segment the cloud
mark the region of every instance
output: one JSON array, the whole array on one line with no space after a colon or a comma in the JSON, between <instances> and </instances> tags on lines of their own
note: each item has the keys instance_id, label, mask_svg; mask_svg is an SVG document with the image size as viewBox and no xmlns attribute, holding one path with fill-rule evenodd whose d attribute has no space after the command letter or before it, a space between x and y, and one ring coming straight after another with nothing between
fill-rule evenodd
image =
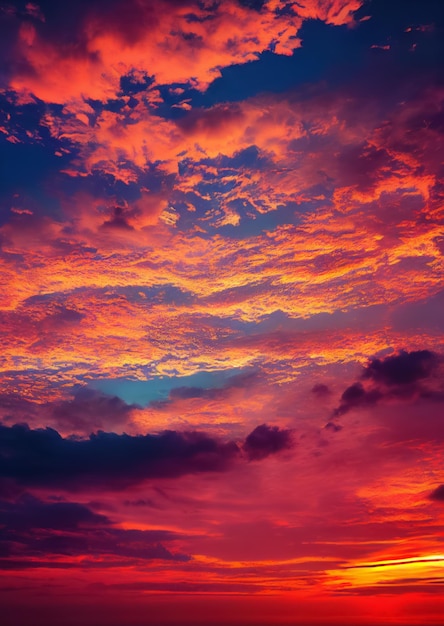
<instances>
[{"instance_id":1,"label":"cloud","mask_svg":"<svg viewBox=\"0 0 444 626\"><path fill-rule=\"evenodd\" d=\"M102 224L102 228L120 229L127 230L133 230L133 228L125 216L124 211L122 207L115 207L113 211L114 214L111 219L107 220Z\"/></svg>"},{"instance_id":2,"label":"cloud","mask_svg":"<svg viewBox=\"0 0 444 626\"><path fill-rule=\"evenodd\" d=\"M427 399L440 402L444 399L444 393L439 381L440 366L442 362L442 356L429 350L421 350L408 352L403 350L397 354L388 356L382 359L371 359L364 368L360 379L366 383L358 381L349 386L342 394L340 404L334 411L334 415L338 416L346 413L353 409L373 406L383 401L407 401L417 399Z\"/></svg>"},{"instance_id":3,"label":"cloud","mask_svg":"<svg viewBox=\"0 0 444 626\"><path fill-rule=\"evenodd\" d=\"M383 395L379 389L374 389L367 391L360 382L356 382L345 390L342 395L339 407L334 412L334 416L342 415L354 408L372 406L378 403L382 399Z\"/></svg>"},{"instance_id":4,"label":"cloud","mask_svg":"<svg viewBox=\"0 0 444 626\"><path fill-rule=\"evenodd\" d=\"M316 397L323 398L331 395L332 392L328 386L322 383L318 383L313 386L311 390L312 392Z\"/></svg>"},{"instance_id":5,"label":"cloud","mask_svg":"<svg viewBox=\"0 0 444 626\"><path fill-rule=\"evenodd\" d=\"M22 395L16 392L0 394L0 415L7 424L25 422L35 427L43 424L52 426L64 434L80 434L87 435L98 430L117 430L121 432L131 428L134 415L141 408L135 404L128 404L118 397L84 386L76 385L71 395L61 398L58 393L46 400L33 397L38 394L26 394Z\"/></svg>"},{"instance_id":6,"label":"cloud","mask_svg":"<svg viewBox=\"0 0 444 626\"><path fill-rule=\"evenodd\" d=\"M430 499L438 501L444 501L444 483L443 485L439 485L429 496Z\"/></svg>"},{"instance_id":7,"label":"cloud","mask_svg":"<svg viewBox=\"0 0 444 626\"><path fill-rule=\"evenodd\" d=\"M45 502L29 494L23 494L16 502L0 501L0 525L8 530L15 529L22 532L26 530L35 529L60 530L70 531L97 526L105 526L111 523L105 516L95 513L83 504L62 501L50 502Z\"/></svg>"},{"instance_id":8,"label":"cloud","mask_svg":"<svg viewBox=\"0 0 444 626\"><path fill-rule=\"evenodd\" d=\"M246 438L243 448L250 460L260 460L272 455L293 447L292 431L285 429L281 429L276 426L270 426L266 424L262 424L254 429Z\"/></svg>"},{"instance_id":9,"label":"cloud","mask_svg":"<svg viewBox=\"0 0 444 626\"><path fill-rule=\"evenodd\" d=\"M18 487L56 488L71 491L86 489L99 489L121 490L149 479L175 478L188 474L207 472L220 472L228 469L239 455L239 447L232 441L225 442L199 432L165 431L159 434L131 435L99 431L86 439L80 439L72 436L64 438L55 430L49 428L32 430L25 424L16 424L10 427L0 424L0 477L7 485L14 484ZM291 431L262 424L246 437L243 448L250 460L258 460L292 447Z\"/></svg>"},{"instance_id":10,"label":"cloud","mask_svg":"<svg viewBox=\"0 0 444 626\"><path fill-rule=\"evenodd\" d=\"M372 380L378 383L382 383L389 386L404 385L410 385L420 380L430 377L438 368L440 361L438 355L428 350L409 352L402 351L397 355L390 356L383 359L374 359L367 365L362 378Z\"/></svg>"},{"instance_id":11,"label":"cloud","mask_svg":"<svg viewBox=\"0 0 444 626\"><path fill-rule=\"evenodd\" d=\"M177 539L180 535L166 530L127 530L113 527L112 523L106 516L93 512L87 505L63 501L45 501L28 494L24 494L15 502L0 500L0 524L2 528L2 538L0 544L0 555L4 569L36 567L36 558L42 567L78 567L78 558L70 562L71 557L81 556L86 559L97 560L106 556L109 566L116 562L153 559L188 561L190 557L179 553L173 553L163 546L163 543ZM51 556L51 561L45 561Z\"/></svg>"},{"instance_id":12,"label":"cloud","mask_svg":"<svg viewBox=\"0 0 444 626\"><path fill-rule=\"evenodd\" d=\"M340 25L349 24L353 24L353 13L359 9L364 4L360 0L356 0L348 2L341 0L330 0L326 2L323 0L299 0L298 2L292 3L292 7L298 15L305 18L322 20L329 24Z\"/></svg>"},{"instance_id":13,"label":"cloud","mask_svg":"<svg viewBox=\"0 0 444 626\"><path fill-rule=\"evenodd\" d=\"M365 212L365 245L370 253L365 260L368 264L388 247L392 255L398 258L429 255L436 256L437 250L431 239L426 251L418 230L418 250L385 239L375 246L375 233L400 237L401 225L415 227L417 213L429 213L431 195L439 176L435 163L424 164L423 157L440 138L439 126L430 122L440 105L440 92L420 90L415 101L401 108L385 102L382 112L375 97L365 97L356 86L329 91L319 84L316 89L257 96L241 102L217 103L207 107L195 108L177 119L167 119L143 100L133 106L123 102L118 110L94 109L88 104L66 106L61 113L46 113L44 123L52 137L63 144L69 140L77 155L67 172L73 177L102 177L147 187L144 177L155 172L163 193L146 193L116 220L113 208L107 223L118 228L103 228L103 206L79 216L79 207L73 207L72 215L76 225L130 239L135 246L138 242L128 225L137 231L157 222L169 205L180 207L207 202L214 208L203 220L194 215L205 227L236 226L246 223L245 214L256 220L258 215L283 210L288 220L290 207L294 210L315 199L323 206L335 205L337 223L355 221L360 205ZM335 253L357 263L360 250L350 246ZM418 116L427 122L427 133L416 129ZM85 123L84 107L93 121ZM185 217L183 208L177 212L178 219ZM400 141L400 136L409 138L408 144ZM333 254L326 255L333 262Z\"/></svg>"},{"instance_id":14,"label":"cloud","mask_svg":"<svg viewBox=\"0 0 444 626\"><path fill-rule=\"evenodd\" d=\"M54 422L65 432L71 431L92 432L101 429L108 429L127 424L137 406L128 404L116 396L109 395L93 389L83 387L77 390L71 400L64 400L49 404L44 407L50 414Z\"/></svg>"},{"instance_id":15,"label":"cloud","mask_svg":"<svg viewBox=\"0 0 444 626\"><path fill-rule=\"evenodd\" d=\"M26 425L15 425L11 427L0 425L1 477L15 481L20 486L49 487L70 490L93 488L119 490L151 478L173 478L192 473L222 471L228 468L238 454L238 448L234 442L224 443L199 432L184 432L166 431L157 435L143 435L133 436L102 432L92 435L88 439L62 438L57 431L49 428L32 430Z\"/></svg>"},{"instance_id":16,"label":"cloud","mask_svg":"<svg viewBox=\"0 0 444 626\"><path fill-rule=\"evenodd\" d=\"M13 47L16 57L13 62L7 53L9 80L12 89L32 91L38 98L53 102L63 102L82 97L103 100L114 97L119 93L121 77L129 74L133 68L155 76L157 84L188 83L202 90L219 75L221 68L254 60L266 50L289 56L300 43L296 36L304 19L316 18L335 25L353 24L353 12L363 4L358 0L337 0L327 8L320 0L290 4L286 11L281 11L281 2L270 0L259 7L231 0L221 3L167 0L131 0L127 2L95 0L89 3L79 2L73 7L59 9L51 2L41 2L41 17L12 11L7 15L5 31L11 33L6 44L6 53Z\"/></svg>"},{"instance_id":17,"label":"cloud","mask_svg":"<svg viewBox=\"0 0 444 626\"><path fill-rule=\"evenodd\" d=\"M168 399L152 402L151 405L160 408L172 403L175 403L181 400L186 400L198 398L221 401L230 399L239 390L249 389L261 379L256 371L248 371L228 377L220 386L214 386L205 388L197 386L180 386L172 388L168 395Z\"/></svg>"}]
</instances>

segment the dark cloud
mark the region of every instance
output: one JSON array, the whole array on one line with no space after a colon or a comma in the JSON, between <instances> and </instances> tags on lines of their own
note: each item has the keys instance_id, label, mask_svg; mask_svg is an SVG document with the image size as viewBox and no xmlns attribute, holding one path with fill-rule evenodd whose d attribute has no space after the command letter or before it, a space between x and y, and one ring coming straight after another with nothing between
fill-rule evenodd
<instances>
[{"instance_id":1,"label":"dark cloud","mask_svg":"<svg viewBox=\"0 0 444 626\"><path fill-rule=\"evenodd\" d=\"M89 388L80 388L75 394L72 400L61 401L48 407L52 411L52 415L55 423L65 430L72 429L76 431L92 432L101 429L113 427L126 423L130 418L132 412L138 405L129 405L116 396L112 396Z\"/></svg>"},{"instance_id":2,"label":"dark cloud","mask_svg":"<svg viewBox=\"0 0 444 626\"><path fill-rule=\"evenodd\" d=\"M85 315L74 309L63 306L58 306L54 312L45 318L45 323L53 328L64 327L68 325L77 324L81 322Z\"/></svg>"},{"instance_id":3,"label":"dark cloud","mask_svg":"<svg viewBox=\"0 0 444 626\"><path fill-rule=\"evenodd\" d=\"M101 430L124 430L131 422L133 410L140 407L135 404L128 404L118 397L80 385L75 388L73 397L70 399L39 403L13 393L0 394L0 412L5 423L11 423L26 422L31 425L34 423L41 424L44 418L46 425L51 425L65 433L87 434Z\"/></svg>"},{"instance_id":4,"label":"dark cloud","mask_svg":"<svg viewBox=\"0 0 444 626\"><path fill-rule=\"evenodd\" d=\"M355 383L346 389L343 393L341 398L344 402L348 403L353 404L357 403L358 404L362 402L366 394L366 393L361 383Z\"/></svg>"},{"instance_id":5,"label":"dark cloud","mask_svg":"<svg viewBox=\"0 0 444 626\"><path fill-rule=\"evenodd\" d=\"M224 131L225 127L229 128L233 123L240 122L243 117L243 113L239 104L218 104L209 109L198 109L190 111L188 114L177 121L179 128L187 135L192 135L204 132L216 135Z\"/></svg>"},{"instance_id":6,"label":"dark cloud","mask_svg":"<svg viewBox=\"0 0 444 626\"><path fill-rule=\"evenodd\" d=\"M375 405L384 396L379 389L372 389L367 391L360 382L357 382L347 388L343 393L341 397L341 401L339 406L334 413L336 415L342 415L346 413L352 408L370 406Z\"/></svg>"},{"instance_id":7,"label":"dark cloud","mask_svg":"<svg viewBox=\"0 0 444 626\"><path fill-rule=\"evenodd\" d=\"M429 496L430 499L444 502L444 484L438 486Z\"/></svg>"},{"instance_id":8,"label":"dark cloud","mask_svg":"<svg viewBox=\"0 0 444 626\"><path fill-rule=\"evenodd\" d=\"M360 381L351 384L342 394L339 406L334 411L335 416L343 415L352 409L373 406L384 400L408 400L414 398L428 399L440 402L444 399L444 390L434 387L432 378L436 375L442 361L442 356L428 350L410 352L402 351L398 354L389 356L383 359L372 359L365 368L361 376L361 380L366 382L367 387ZM429 385L423 384L428 380Z\"/></svg>"},{"instance_id":9,"label":"dark cloud","mask_svg":"<svg viewBox=\"0 0 444 626\"><path fill-rule=\"evenodd\" d=\"M214 582L206 581L160 581L151 580L149 581L127 583L123 582L109 584L103 584L103 588L113 591L130 590L134 592L145 592L149 591L183 593L220 593L225 594L233 593L237 594L242 593L251 594L266 590L266 585L255 582L225 581L218 581Z\"/></svg>"},{"instance_id":10,"label":"dark cloud","mask_svg":"<svg viewBox=\"0 0 444 626\"><path fill-rule=\"evenodd\" d=\"M110 522L105 516L94 513L87 507L81 504L68 502L44 502L29 494L23 494L16 502L0 501L0 526L5 529L25 530L36 529L69 530L76 530L82 527L90 527L98 525L106 526Z\"/></svg>"},{"instance_id":11,"label":"dark cloud","mask_svg":"<svg viewBox=\"0 0 444 626\"><path fill-rule=\"evenodd\" d=\"M102 224L102 228L106 229L129 230L134 230L133 226L130 225L125 215L125 210L121 207L114 207L113 212L113 217Z\"/></svg>"},{"instance_id":12,"label":"dark cloud","mask_svg":"<svg viewBox=\"0 0 444 626\"><path fill-rule=\"evenodd\" d=\"M111 521L105 516L95 513L85 505L71 502L46 502L28 494L23 494L16 502L0 501L0 524L2 531L0 542L0 554L3 569L27 568L33 565L26 559L30 557L44 559L52 555L71 557L82 555L93 558L102 555L113 555L113 560L156 559L186 561L190 558L183 554L173 554L161 544L180 537L175 533L163 530L126 530L112 527ZM77 567L79 562L70 563L68 560L64 565ZM58 562L53 563L45 561L47 567L57 566Z\"/></svg>"},{"instance_id":13,"label":"dark cloud","mask_svg":"<svg viewBox=\"0 0 444 626\"><path fill-rule=\"evenodd\" d=\"M169 394L169 400L172 401L178 399L186 399L206 397L212 397L220 390L214 389L205 389L201 387L186 386L183 386L172 389Z\"/></svg>"},{"instance_id":14,"label":"dark cloud","mask_svg":"<svg viewBox=\"0 0 444 626\"><path fill-rule=\"evenodd\" d=\"M328 396L332 393L331 392L328 386L324 384L320 383L318 383L313 386L311 390L313 394L320 398Z\"/></svg>"},{"instance_id":15,"label":"dark cloud","mask_svg":"<svg viewBox=\"0 0 444 626\"><path fill-rule=\"evenodd\" d=\"M281 429L276 426L270 426L266 424L262 424L254 429L246 438L243 448L250 460L260 460L283 450L293 447L292 432L287 429Z\"/></svg>"},{"instance_id":16,"label":"dark cloud","mask_svg":"<svg viewBox=\"0 0 444 626\"><path fill-rule=\"evenodd\" d=\"M1 493L15 495L24 489L31 487L56 488L71 491L86 489L101 489L120 490L148 479L173 478L192 473L223 471L228 469L238 456L240 447L233 441L225 442L199 432L164 431L158 434L137 435L133 436L100 431L86 439L70 436L65 438L52 428L31 430L27 424L16 424L10 427L0 424L0 485L6 485ZM259 460L293 446L292 431L264 424L254 429L246 438L242 447L250 460Z\"/></svg>"},{"instance_id":17,"label":"dark cloud","mask_svg":"<svg viewBox=\"0 0 444 626\"><path fill-rule=\"evenodd\" d=\"M222 386L205 388L196 386L184 386L176 387L170 390L167 400L153 401L149 404L159 409L164 407L173 402L180 400L184 400L196 398L205 398L211 400L222 400L227 398L234 390L241 389L247 389L258 382L260 378L257 372L243 372L243 373L230 376Z\"/></svg>"},{"instance_id":18,"label":"dark cloud","mask_svg":"<svg viewBox=\"0 0 444 626\"><path fill-rule=\"evenodd\" d=\"M40 533L21 535L15 531L6 534L2 547L2 557L9 557L18 556L15 549L16 544L20 544L20 556L28 556L41 557L53 555L97 557L101 555L113 555L113 560L132 559L155 559L185 561L191 560L189 556L182 554L174 554L156 540L157 531L127 531L119 529L101 530L92 530L82 533ZM73 562L72 567L78 567L78 562Z\"/></svg>"},{"instance_id":19,"label":"dark cloud","mask_svg":"<svg viewBox=\"0 0 444 626\"><path fill-rule=\"evenodd\" d=\"M339 432L341 429L342 431L342 426L335 423L331 421L329 421L324 427L324 429L334 432Z\"/></svg>"},{"instance_id":20,"label":"dark cloud","mask_svg":"<svg viewBox=\"0 0 444 626\"><path fill-rule=\"evenodd\" d=\"M52 487L70 490L89 488L121 489L149 478L172 478L191 473L219 471L226 470L239 452L237 445L232 442L225 443L198 432L183 432L167 431L154 435L149 434L134 436L100 432L82 440L71 437L63 438L57 431L50 428L32 430L26 425L15 425L11 427L0 425L0 478L9 479L21 486Z\"/></svg>"},{"instance_id":21,"label":"dark cloud","mask_svg":"<svg viewBox=\"0 0 444 626\"><path fill-rule=\"evenodd\" d=\"M390 356L383 359L373 359L367 366L363 375L363 379L369 379L387 385L407 385L428 377L437 369L440 361L438 355L428 350L408 352L403 351L396 355Z\"/></svg>"},{"instance_id":22,"label":"dark cloud","mask_svg":"<svg viewBox=\"0 0 444 626\"><path fill-rule=\"evenodd\" d=\"M38 4L41 10L37 16L23 9L24 3L16 1L10 4L16 7L9 12L10 19L14 17L16 21L32 23L44 38L55 43L68 54L72 56L82 56L87 54L87 40L84 32L87 18L93 16L100 16L104 24L111 29L120 24L122 40L141 36L142 29L150 25L147 21L152 13L148 5L147 10L143 10L141 3L131 0L123 6L120 0L78 0L74 3L61 3L56 0L40 0Z\"/></svg>"},{"instance_id":23,"label":"dark cloud","mask_svg":"<svg viewBox=\"0 0 444 626\"><path fill-rule=\"evenodd\" d=\"M152 508L156 507L156 503L152 500L142 499L138 499L136 500L128 500L124 501L124 505L130 507L148 507Z\"/></svg>"}]
</instances>

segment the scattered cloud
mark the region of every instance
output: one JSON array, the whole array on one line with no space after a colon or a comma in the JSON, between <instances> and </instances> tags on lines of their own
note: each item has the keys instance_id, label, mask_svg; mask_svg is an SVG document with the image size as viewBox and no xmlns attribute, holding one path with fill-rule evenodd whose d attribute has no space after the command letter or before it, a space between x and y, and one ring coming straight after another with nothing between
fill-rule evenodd
<instances>
[{"instance_id":1,"label":"scattered cloud","mask_svg":"<svg viewBox=\"0 0 444 626\"><path fill-rule=\"evenodd\" d=\"M396 355L389 356L384 359L373 359L367 366L363 374L363 378L367 379L390 386L413 384L420 380L429 378L438 368L440 361L438 355L428 350L421 350L419 351L407 352L403 351Z\"/></svg>"},{"instance_id":2,"label":"scattered cloud","mask_svg":"<svg viewBox=\"0 0 444 626\"><path fill-rule=\"evenodd\" d=\"M370 381L370 386L360 381L354 383L343 392L340 403L333 413L337 416L342 415L356 408L367 408L382 402L393 402L414 401L419 399L440 401L444 399L441 376L442 372L442 356L429 350L418 350L413 352L401 351L397 354L387 356L381 359L371 359L365 366L361 376L361 381Z\"/></svg>"},{"instance_id":3,"label":"scattered cloud","mask_svg":"<svg viewBox=\"0 0 444 626\"><path fill-rule=\"evenodd\" d=\"M254 429L246 438L243 448L250 460L260 460L272 455L293 447L292 432L286 429L281 429L276 426L270 426L266 424L262 424Z\"/></svg>"}]
</instances>

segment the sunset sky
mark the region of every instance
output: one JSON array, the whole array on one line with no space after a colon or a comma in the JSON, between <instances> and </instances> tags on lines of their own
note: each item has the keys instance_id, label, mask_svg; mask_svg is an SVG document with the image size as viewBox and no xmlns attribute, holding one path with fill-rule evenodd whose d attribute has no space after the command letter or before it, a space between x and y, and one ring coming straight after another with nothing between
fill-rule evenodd
<instances>
[{"instance_id":1,"label":"sunset sky","mask_svg":"<svg viewBox=\"0 0 444 626\"><path fill-rule=\"evenodd\" d=\"M350 626L442 624L444 612L444 6L443 0L13 0L0 3L0 336L0 610L2 626Z\"/></svg>"}]
</instances>

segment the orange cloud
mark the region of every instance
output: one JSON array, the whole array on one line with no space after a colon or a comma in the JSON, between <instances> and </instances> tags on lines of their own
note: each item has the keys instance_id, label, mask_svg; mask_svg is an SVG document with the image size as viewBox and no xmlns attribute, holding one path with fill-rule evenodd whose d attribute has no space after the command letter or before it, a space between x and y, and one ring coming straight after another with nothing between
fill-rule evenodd
<instances>
[{"instance_id":1,"label":"orange cloud","mask_svg":"<svg viewBox=\"0 0 444 626\"><path fill-rule=\"evenodd\" d=\"M76 14L71 23L60 23L52 26L45 20L23 21L19 30L17 48L26 69L17 71L10 77L10 86L18 91L26 90L47 101L60 103L84 97L102 100L115 96L119 91L119 78L136 68L156 78L157 84L188 83L202 89L220 75L220 69L235 63L244 63L255 59L262 51L272 49L279 54L290 54L300 43L296 36L303 18L317 18L333 24L353 23L353 13L362 3L355 0L339 0L328 8L317 2L290 4L285 12L280 12L280 2L266 2L260 11L252 10L232 0L218 5L191 2L177 3L165 0L134 2L124 8L118 2L87 9L83 15ZM65 37L64 29L70 33Z\"/></svg>"},{"instance_id":2,"label":"orange cloud","mask_svg":"<svg viewBox=\"0 0 444 626\"><path fill-rule=\"evenodd\" d=\"M255 60L264 50L272 50L277 54L290 55L300 44L297 34L304 19L320 19L332 25L353 24L353 14L362 4L362 0L337 0L327 3L317 0L287 4L283 12L281 1L269 0L258 11L231 0L218 5L190 1L178 3L168 0L132 0L130 4L108 3L66 14L66 20L53 24L42 15L37 19L24 19L19 26L16 51L21 57L23 67L17 66L10 77L10 87L18 91L27 91L46 101L62 103L90 98L104 101L120 92L119 78L136 70L155 77L157 84L188 83L203 90L219 75L223 67Z\"/></svg>"}]
</instances>

